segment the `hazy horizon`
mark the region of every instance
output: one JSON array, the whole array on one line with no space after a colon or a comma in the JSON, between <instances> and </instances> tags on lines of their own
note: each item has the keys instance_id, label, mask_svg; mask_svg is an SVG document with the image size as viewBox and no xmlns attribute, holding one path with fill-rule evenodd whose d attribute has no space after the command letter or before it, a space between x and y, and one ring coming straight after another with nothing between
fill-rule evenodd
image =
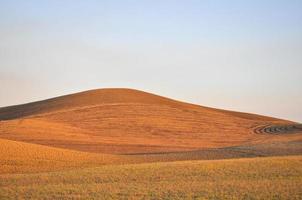
<instances>
[{"instance_id":1,"label":"hazy horizon","mask_svg":"<svg viewBox=\"0 0 302 200\"><path fill-rule=\"evenodd\" d=\"M192 0L186 1L116 1L73 1L69 0L57 1L6 1L0 0L0 107L25 103L92 89L112 87L133 88L184 101L211 107L254 113L302 122L302 10L302 2L297 0L287 1L283 0L249 1L196 1Z\"/></svg>"}]
</instances>

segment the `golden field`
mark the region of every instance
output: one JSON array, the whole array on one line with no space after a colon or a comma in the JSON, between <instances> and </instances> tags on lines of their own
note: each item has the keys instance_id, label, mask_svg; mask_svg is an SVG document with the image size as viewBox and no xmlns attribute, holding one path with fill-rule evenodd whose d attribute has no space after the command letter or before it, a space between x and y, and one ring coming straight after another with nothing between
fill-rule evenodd
<instances>
[{"instance_id":1,"label":"golden field","mask_svg":"<svg viewBox=\"0 0 302 200\"><path fill-rule=\"evenodd\" d=\"M0 175L0 198L5 199L297 199L301 199L302 177L302 156L289 156L287 157L255 158L249 159L220 160L210 161L187 161L141 164L115 165L109 165L101 167L61 171L46 173L12 174L4 174Z\"/></svg>"},{"instance_id":2,"label":"golden field","mask_svg":"<svg viewBox=\"0 0 302 200\"><path fill-rule=\"evenodd\" d=\"M53 171L78 168L82 168L90 166L94 166L106 164L110 164L127 163L127 159L121 156L101 154L88 153L56 148L39 145L31 144L26 143L0 139L0 162L1 166L0 170L0 174L17 173L29 173L49 171Z\"/></svg>"},{"instance_id":3,"label":"golden field","mask_svg":"<svg viewBox=\"0 0 302 200\"><path fill-rule=\"evenodd\" d=\"M0 108L0 199L302 199L302 125L294 122L258 115L216 109L185 103L140 91L128 89L99 89L21 105Z\"/></svg>"}]
</instances>

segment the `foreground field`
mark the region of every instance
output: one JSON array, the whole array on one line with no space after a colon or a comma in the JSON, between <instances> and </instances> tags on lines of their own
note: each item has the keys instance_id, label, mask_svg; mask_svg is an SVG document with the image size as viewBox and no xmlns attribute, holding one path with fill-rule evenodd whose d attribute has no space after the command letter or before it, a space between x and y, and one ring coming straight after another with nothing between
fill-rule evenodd
<instances>
[{"instance_id":1,"label":"foreground field","mask_svg":"<svg viewBox=\"0 0 302 200\"><path fill-rule=\"evenodd\" d=\"M0 175L0 199L48 199L302 199L302 156L288 156L286 157L256 158L207 161L184 161L160 163L117 165L108 165L95 168L90 168L73 170L42 173L20 174L4 174Z\"/></svg>"}]
</instances>

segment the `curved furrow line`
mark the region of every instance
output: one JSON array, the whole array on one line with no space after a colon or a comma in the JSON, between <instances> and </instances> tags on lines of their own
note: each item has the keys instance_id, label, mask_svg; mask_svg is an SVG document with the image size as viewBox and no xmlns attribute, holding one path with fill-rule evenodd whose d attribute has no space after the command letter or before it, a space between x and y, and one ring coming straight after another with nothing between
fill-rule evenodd
<instances>
[{"instance_id":1,"label":"curved furrow line","mask_svg":"<svg viewBox=\"0 0 302 200\"><path fill-rule=\"evenodd\" d=\"M298 133L302 133L302 124L298 124L282 125L273 125L269 124L267 125L256 127L253 131L254 133L259 134L276 134L274 135L281 134L289 134Z\"/></svg>"}]
</instances>

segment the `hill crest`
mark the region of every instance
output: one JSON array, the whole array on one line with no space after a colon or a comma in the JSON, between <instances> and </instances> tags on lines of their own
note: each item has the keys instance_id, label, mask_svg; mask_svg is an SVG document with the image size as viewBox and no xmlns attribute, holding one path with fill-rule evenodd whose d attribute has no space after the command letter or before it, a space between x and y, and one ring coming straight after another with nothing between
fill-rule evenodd
<instances>
[{"instance_id":1,"label":"hill crest","mask_svg":"<svg viewBox=\"0 0 302 200\"><path fill-rule=\"evenodd\" d=\"M204 109L205 111L218 112L222 112L226 114L241 118L252 119L256 118L259 120L268 120L272 121L275 120L279 121L279 119L266 116L259 115L213 108L202 106L184 102L179 101L158 95L134 89L126 88L104 88L102 89L97 89L80 92L56 97L48 99L24 104L16 105L5 107L0 108L0 120L8 120L21 118L39 114L49 113L58 111L88 107L107 104L122 103L131 103L152 104L165 105L175 107L182 107L199 110Z\"/></svg>"}]
</instances>

